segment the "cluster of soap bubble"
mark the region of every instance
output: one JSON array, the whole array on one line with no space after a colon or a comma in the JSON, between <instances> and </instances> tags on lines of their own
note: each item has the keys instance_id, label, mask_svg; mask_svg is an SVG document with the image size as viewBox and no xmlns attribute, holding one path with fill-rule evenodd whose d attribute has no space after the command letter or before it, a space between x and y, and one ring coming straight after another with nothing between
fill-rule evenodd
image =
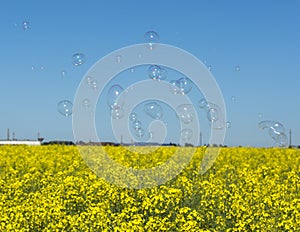
<instances>
[{"instance_id":1,"label":"cluster of soap bubble","mask_svg":"<svg viewBox=\"0 0 300 232\"><path fill-rule=\"evenodd\" d=\"M86 82L92 89L96 90L98 87L98 81L94 78L90 76L87 76L85 80L86 80Z\"/></svg>"},{"instance_id":2,"label":"cluster of soap bubble","mask_svg":"<svg viewBox=\"0 0 300 232\"><path fill-rule=\"evenodd\" d=\"M135 134L138 138L141 138L145 135L145 131L142 127L142 122L137 118L137 114L136 113L132 113L129 115L129 119L131 122L131 124Z\"/></svg>"},{"instance_id":3,"label":"cluster of soap bubble","mask_svg":"<svg viewBox=\"0 0 300 232\"><path fill-rule=\"evenodd\" d=\"M177 116L179 119L185 126L189 124L193 121L195 117L195 113L194 106L191 104L181 104L176 108L176 112ZM185 128L181 130L181 136L183 140L183 141L187 142L188 141L192 138L193 134L193 132L192 130L188 128Z\"/></svg>"},{"instance_id":4,"label":"cluster of soap bubble","mask_svg":"<svg viewBox=\"0 0 300 232\"><path fill-rule=\"evenodd\" d=\"M174 80L170 81L170 89L171 93L176 94L180 94L185 95L189 93L192 89L192 84L193 84L191 80L190 79L186 77L182 77L177 80Z\"/></svg>"},{"instance_id":5,"label":"cluster of soap bubble","mask_svg":"<svg viewBox=\"0 0 300 232\"><path fill-rule=\"evenodd\" d=\"M205 98L203 98L199 100L198 104L200 108L205 110L206 112L206 116L209 122L210 122L213 124L213 128L216 129L220 129L225 128L223 127L230 128L231 126L231 122L223 122L220 120L221 116L221 111L220 107L216 104L209 102L207 102Z\"/></svg>"},{"instance_id":6,"label":"cluster of soap bubble","mask_svg":"<svg viewBox=\"0 0 300 232\"><path fill-rule=\"evenodd\" d=\"M264 121L259 122L258 127L262 130L267 129L270 137L274 140L277 146L282 147L286 147L288 143L288 140L286 135L284 126L280 123L275 121L266 120Z\"/></svg>"},{"instance_id":7,"label":"cluster of soap bubble","mask_svg":"<svg viewBox=\"0 0 300 232\"><path fill-rule=\"evenodd\" d=\"M159 39L159 35L154 31L149 31L144 34L144 42L145 42L147 47L149 50L153 50L154 49L156 44L158 43Z\"/></svg>"},{"instance_id":8,"label":"cluster of soap bubble","mask_svg":"<svg viewBox=\"0 0 300 232\"><path fill-rule=\"evenodd\" d=\"M73 103L68 100L61 100L57 105L58 112L64 116L70 116L72 113ZM76 53L72 55L71 60L72 64L76 67L80 66L81 65L85 62L86 58L85 54L81 53ZM91 77L87 77L86 80L88 85L89 84L92 88L96 89L97 87L97 80L95 80ZM30 26L30 24L26 21L24 21L22 25L24 30L29 30ZM87 108L90 106L90 103L88 99L84 99L83 101L83 105L86 109ZM60 74L61 74L62 77L65 77L67 72L65 71L67 70L62 70ZM40 69L44 71L45 67L41 65ZM32 66L32 71L34 68L34 66Z\"/></svg>"},{"instance_id":9,"label":"cluster of soap bubble","mask_svg":"<svg viewBox=\"0 0 300 232\"><path fill-rule=\"evenodd\" d=\"M114 85L112 85L108 91L107 96L107 103L111 110L111 117L115 119L119 119L123 117L124 115L123 104L124 106L124 99L120 98L121 95L124 90L120 85L116 84Z\"/></svg>"}]
</instances>

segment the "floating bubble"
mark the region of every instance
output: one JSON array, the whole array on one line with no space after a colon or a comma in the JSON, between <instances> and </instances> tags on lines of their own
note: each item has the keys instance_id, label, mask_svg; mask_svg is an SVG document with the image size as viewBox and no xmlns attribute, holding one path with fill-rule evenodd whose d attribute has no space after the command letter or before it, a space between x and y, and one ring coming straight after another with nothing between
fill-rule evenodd
<instances>
[{"instance_id":1,"label":"floating bubble","mask_svg":"<svg viewBox=\"0 0 300 232\"><path fill-rule=\"evenodd\" d=\"M154 102L150 102L144 105L144 110L146 114L152 118L157 120L162 118L163 114L163 110L161 106L158 103Z\"/></svg>"},{"instance_id":2,"label":"floating bubble","mask_svg":"<svg viewBox=\"0 0 300 232\"><path fill-rule=\"evenodd\" d=\"M231 96L231 101L234 103L236 101L236 97L235 96Z\"/></svg>"},{"instance_id":3,"label":"floating bubble","mask_svg":"<svg viewBox=\"0 0 300 232\"><path fill-rule=\"evenodd\" d=\"M90 100L88 99L84 99L82 103L85 108L89 108L90 106Z\"/></svg>"},{"instance_id":4,"label":"floating bubble","mask_svg":"<svg viewBox=\"0 0 300 232\"><path fill-rule=\"evenodd\" d=\"M144 40L147 46L150 50L153 50L155 48L155 44L158 43L159 39L159 35L154 31L149 31L144 34Z\"/></svg>"},{"instance_id":5,"label":"floating bubble","mask_svg":"<svg viewBox=\"0 0 300 232\"><path fill-rule=\"evenodd\" d=\"M124 115L124 111L120 105L114 105L111 110L111 114L112 118L117 119L119 119L123 117Z\"/></svg>"},{"instance_id":6,"label":"floating bubble","mask_svg":"<svg viewBox=\"0 0 300 232\"><path fill-rule=\"evenodd\" d=\"M212 66L210 65L208 65L207 68L210 72L212 70Z\"/></svg>"},{"instance_id":7,"label":"floating bubble","mask_svg":"<svg viewBox=\"0 0 300 232\"><path fill-rule=\"evenodd\" d=\"M153 137L153 132L149 132L149 138L152 139Z\"/></svg>"},{"instance_id":8,"label":"floating bubble","mask_svg":"<svg viewBox=\"0 0 300 232\"><path fill-rule=\"evenodd\" d=\"M286 135L287 134L280 134L276 140L276 144L280 147L287 147L288 145L288 139Z\"/></svg>"},{"instance_id":9,"label":"floating bubble","mask_svg":"<svg viewBox=\"0 0 300 232\"><path fill-rule=\"evenodd\" d=\"M218 109L214 108L215 107L210 107L207 111L207 117L210 122L214 122L218 120L219 118L219 113Z\"/></svg>"},{"instance_id":10,"label":"floating bubble","mask_svg":"<svg viewBox=\"0 0 300 232\"><path fill-rule=\"evenodd\" d=\"M235 71L238 72L240 71L240 66L235 66Z\"/></svg>"},{"instance_id":11,"label":"floating bubble","mask_svg":"<svg viewBox=\"0 0 300 232\"><path fill-rule=\"evenodd\" d=\"M184 124L188 124L192 122L195 116L194 113L194 109L193 105L189 104L183 104L181 105L180 105L176 108L176 112L178 117Z\"/></svg>"},{"instance_id":12,"label":"floating bubble","mask_svg":"<svg viewBox=\"0 0 300 232\"><path fill-rule=\"evenodd\" d=\"M142 138L145 134L144 129L142 128L138 128L140 129L135 130L135 133L137 137Z\"/></svg>"},{"instance_id":13,"label":"floating bubble","mask_svg":"<svg viewBox=\"0 0 300 232\"><path fill-rule=\"evenodd\" d=\"M70 116L72 114L72 110L73 106L72 102L71 102L67 100L63 100L59 102L58 101L57 108L58 112L64 116Z\"/></svg>"},{"instance_id":14,"label":"floating bubble","mask_svg":"<svg viewBox=\"0 0 300 232\"><path fill-rule=\"evenodd\" d=\"M40 71L41 69L43 71L45 68L42 64L40 67Z\"/></svg>"},{"instance_id":15,"label":"floating bubble","mask_svg":"<svg viewBox=\"0 0 300 232\"><path fill-rule=\"evenodd\" d=\"M123 103L121 102L117 102L119 97L120 97L121 93L125 90L122 87L116 84L112 86L111 86L109 90L108 89L107 98L107 102L109 107L113 108L114 105L121 105L122 107Z\"/></svg>"},{"instance_id":16,"label":"floating bubble","mask_svg":"<svg viewBox=\"0 0 300 232\"><path fill-rule=\"evenodd\" d=\"M129 116L130 121L134 122L137 118L137 114L135 113L131 113Z\"/></svg>"},{"instance_id":17,"label":"floating bubble","mask_svg":"<svg viewBox=\"0 0 300 232\"><path fill-rule=\"evenodd\" d=\"M78 66L82 65L85 61L86 58L84 54L82 53L77 53L73 55L72 58L72 62L74 66Z\"/></svg>"},{"instance_id":18,"label":"floating bubble","mask_svg":"<svg viewBox=\"0 0 300 232\"><path fill-rule=\"evenodd\" d=\"M283 147L287 146L288 141L286 136L285 134L285 130L284 126L280 123L275 121L267 120L259 122L258 126L260 130L268 129L269 136L275 141L278 146Z\"/></svg>"},{"instance_id":19,"label":"floating bubble","mask_svg":"<svg viewBox=\"0 0 300 232\"><path fill-rule=\"evenodd\" d=\"M266 121L260 121L258 125L259 129L263 130L264 129L269 128L277 132L281 133L285 133L285 131L284 127L281 123L274 121L268 120L264 120Z\"/></svg>"},{"instance_id":20,"label":"floating bubble","mask_svg":"<svg viewBox=\"0 0 300 232\"><path fill-rule=\"evenodd\" d=\"M262 113L258 113L258 117L261 118L262 118L263 114L262 116Z\"/></svg>"},{"instance_id":21,"label":"floating bubble","mask_svg":"<svg viewBox=\"0 0 300 232\"><path fill-rule=\"evenodd\" d=\"M178 86L181 94L188 94L192 89L192 81L188 78L185 77L183 78L178 79Z\"/></svg>"},{"instance_id":22,"label":"floating bubble","mask_svg":"<svg viewBox=\"0 0 300 232\"><path fill-rule=\"evenodd\" d=\"M90 85L91 85L91 84L94 79L93 77L89 76L88 75L85 79L87 84Z\"/></svg>"},{"instance_id":23,"label":"floating bubble","mask_svg":"<svg viewBox=\"0 0 300 232\"><path fill-rule=\"evenodd\" d=\"M23 21L22 23L22 27L24 31L28 31L30 28L30 23L27 21Z\"/></svg>"},{"instance_id":24,"label":"floating bubble","mask_svg":"<svg viewBox=\"0 0 300 232\"><path fill-rule=\"evenodd\" d=\"M192 130L188 129L183 129L181 132L181 136L183 140L184 141L188 141L192 138L193 134Z\"/></svg>"},{"instance_id":25,"label":"floating bubble","mask_svg":"<svg viewBox=\"0 0 300 232\"><path fill-rule=\"evenodd\" d=\"M116 57L116 61L117 63L121 63L122 61L122 56L121 55L117 55Z\"/></svg>"},{"instance_id":26,"label":"floating bubble","mask_svg":"<svg viewBox=\"0 0 300 232\"><path fill-rule=\"evenodd\" d=\"M276 133L280 134L285 133L285 129L283 125L281 123L277 122L276 122L272 124L270 128L271 129L275 131Z\"/></svg>"},{"instance_id":27,"label":"floating bubble","mask_svg":"<svg viewBox=\"0 0 300 232\"><path fill-rule=\"evenodd\" d=\"M61 76L64 77L66 76L66 71L64 70L61 71Z\"/></svg>"},{"instance_id":28,"label":"floating bubble","mask_svg":"<svg viewBox=\"0 0 300 232\"><path fill-rule=\"evenodd\" d=\"M151 65L148 70L148 74L150 78L155 80L159 78L161 72L161 68L157 65Z\"/></svg>"},{"instance_id":29,"label":"floating bubble","mask_svg":"<svg viewBox=\"0 0 300 232\"><path fill-rule=\"evenodd\" d=\"M31 70L34 70L35 68L35 66L33 64L31 67Z\"/></svg>"},{"instance_id":30,"label":"floating bubble","mask_svg":"<svg viewBox=\"0 0 300 232\"><path fill-rule=\"evenodd\" d=\"M164 80L166 78L167 74L167 73L166 69L163 68L157 65L151 65L148 70L148 75L151 79L156 80Z\"/></svg>"},{"instance_id":31,"label":"floating bubble","mask_svg":"<svg viewBox=\"0 0 300 232\"><path fill-rule=\"evenodd\" d=\"M231 123L232 122L228 121L226 123L226 128L230 128L231 127Z\"/></svg>"},{"instance_id":32,"label":"floating bubble","mask_svg":"<svg viewBox=\"0 0 300 232\"><path fill-rule=\"evenodd\" d=\"M271 138L275 140L275 142L278 138L278 137L281 133L271 128L269 128L268 132Z\"/></svg>"},{"instance_id":33,"label":"floating bubble","mask_svg":"<svg viewBox=\"0 0 300 232\"><path fill-rule=\"evenodd\" d=\"M96 80L92 80L91 85L94 90L96 90L98 87L98 81Z\"/></svg>"},{"instance_id":34,"label":"floating bubble","mask_svg":"<svg viewBox=\"0 0 300 232\"><path fill-rule=\"evenodd\" d=\"M176 94L180 93L179 82L176 80L172 80L170 83L170 88L169 88L171 92L171 93Z\"/></svg>"},{"instance_id":35,"label":"floating bubble","mask_svg":"<svg viewBox=\"0 0 300 232\"><path fill-rule=\"evenodd\" d=\"M204 108L208 107L208 104L205 98L203 98L199 100L198 104L200 108Z\"/></svg>"},{"instance_id":36,"label":"floating bubble","mask_svg":"<svg viewBox=\"0 0 300 232\"><path fill-rule=\"evenodd\" d=\"M138 129L142 128L142 124L139 120L135 120L134 122L133 120L132 126L134 130L140 130Z\"/></svg>"}]
</instances>

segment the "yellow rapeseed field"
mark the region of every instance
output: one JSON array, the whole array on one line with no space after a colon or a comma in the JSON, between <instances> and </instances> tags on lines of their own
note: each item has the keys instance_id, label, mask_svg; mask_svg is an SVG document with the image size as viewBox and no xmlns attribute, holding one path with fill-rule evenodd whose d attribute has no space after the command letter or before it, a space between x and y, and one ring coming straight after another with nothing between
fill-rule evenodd
<instances>
[{"instance_id":1,"label":"yellow rapeseed field","mask_svg":"<svg viewBox=\"0 0 300 232\"><path fill-rule=\"evenodd\" d=\"M76 146L31 146L0 146L0 231L198 231L300 231L300 149L258 148L222 148L220 154L212 167L203 175L199 175L199 166L206 147L198 148L190 164L177 176L163 185L145 189L131 189L118 187L105 181L92 172L82 158ZM116 161L125 166L136 168L146 168L159 165L170 157L175 149L181 149L184 155L186 148L162 147L151 153L139 155L139 152L129 151L124 147L105 147L107 153Z\"/></svg>"}]
</instances>

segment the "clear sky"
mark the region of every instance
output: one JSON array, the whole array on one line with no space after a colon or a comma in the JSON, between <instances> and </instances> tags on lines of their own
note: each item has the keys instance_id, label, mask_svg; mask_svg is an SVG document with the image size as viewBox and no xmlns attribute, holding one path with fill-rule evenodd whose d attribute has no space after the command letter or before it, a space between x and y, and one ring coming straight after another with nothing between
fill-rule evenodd
<instances>
[{"instance_id":1,"label":"clear sky","mask_svg":"<svg viewBox=\"0 0 300 232\"><path fill-rule=\"evenodd\" d=\"M65 117L57 112L57 103L65 99L73 101L79 84L87 71L102 57L119 48L144 42L144 34L150 30L156 31L160 37L159 42L176 46L189 52L211 67L211 71L221 89L226 104L227 118L231 123L226 135L225 144L234 145L269 146L274 144L267 132L257 129L260 120L273 120L282 123L287 131L293 129L293 144L300 144L299 102L300 72L300 1L283 1L221 1L211 0L177 1L171 0L155 1L66 1L31 1L2 0L0 4L0 25L1 29L0 44L1 52L0 61L0 101L1 107L0 138L5 140L7 127L19 139L36 139L38 131L47 140L61 139L66 140L73 140L72 123L72 116ZM98 130L107 131L103 139L110 140L111 136L105 118L96 121ZM72 55L79 52L86 54L86 60L82 65L75 67L72 63ZM98 115L107 114L108 108L103 106L97 109ZM23 21L28 21L28 30L24 30ZM203 143L207 142L208 135L205 134ZM168 125L172 125L173 121L169 118ZM236 71L237 65L241 70Z\"/></svg>"}]
</instances>

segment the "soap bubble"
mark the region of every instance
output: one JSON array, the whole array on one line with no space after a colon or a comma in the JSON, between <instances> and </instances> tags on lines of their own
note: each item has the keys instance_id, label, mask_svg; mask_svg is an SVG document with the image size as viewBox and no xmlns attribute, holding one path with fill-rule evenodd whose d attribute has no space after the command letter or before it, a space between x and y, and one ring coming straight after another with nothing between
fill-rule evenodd
<instances>
[{"instance_id":1,"label":"soap bubble","mask_svg":"<svg viewBox=\"0 0 300 232\"><path fill-rule=\"evenodd\" d=\"M85 57L86 58L84 54L82 53L77 53L73 55L72 58L72 62L74 66L78 66L82 65L85 61Z\"/></svg>"},{"instance_id":2,"label":"soap bubble","mask_svg":"<svg viewBox=\"0 0 300 232\"><path fill-rule=\"evenodd\" d=\"M277 138L276 140L276 144L280 147L286 147L288 144L288 140L286 134L280 134Z\"/></svg>"},{"instance_id":3,"label":"soap bubble","mask_svg":"<svg viewBox=\"0 0 300 232\"><path fill-rule=\"evenodd\" d=\"M192 89L192 81L188 78L185 77L183 78L178 79L178 86L181 94L188 94Z\"/></svg>"},{"instance_id":4,"label":"soap bubble","mask_svg":"<svg viewBox=\"0 0 300 232\"><path fill-rule=\"evenodd\" d=\"M123 117L124 115L124 111L120 105L114 105L111 110L111 114L112 118L117 119L119 119Z\"/></svg>"},{"instance_id":5,"label":"soap bubble","mask_svg":"<svg viewBox=\"0 0 300 232\"><path fill-rule=\"evenodd\" d=\"M199 100L198 104L200 108L204 108L208 107L208 104L205 98L203 98Z\"/></svg>"},{"instance_id":6,"label":"soap bubble","mask_svg":"<svg viewBox=\"0 0 300 232\"><path fill-rule=\"evenodd\" d=\"M133 129L136 130L140 130L138 129L142 128L142 124L139 120L135 120L132 124Z\"/></svg>"},{"instance_id":7,"label":"soap bubble","mask_svg":"<svg viewBox=\"0 0 300 232\"><path fill-rule=\"evenodd\" d=\"M226 123L226 128L230 128L231 127L231 123L232 122L228 121Z\"/></svg>"},{"instance_id":8,"label":"soap bubble","mask_svg":"<svg viewBox=\"0 0 300 232\"><path fill-rule=\"evenodd\" d=\"M61 71L61 76L64 77L66 76L66 71L64 70Z\"/></svg>"},{"instance_id":9,"label":"soap bubble","mask_svg":"<svg viewBox=\"0 0 300 232\"><path fill-rule=\"evenodd\" d=\"M85 108L89 108L90 106L90 100L88 99L84 99L82 102L82 103Z\"/></svg>"},{"instance_id":10,"label":"soap bubble","mask_svg":"<svg viewBox=\"0 0 300 232\"><path fill-rule=\"evenodd\" d=\"M159 39L159 35L154 31L149 31L144 34L144 40L147 46L150 50L153 50L155 48L155 44L158 43Z\"/></svg>"},{"instance_id":11,"label":"soap bubble","mask_svg":"<svg viewBox=\"0 0 300 232\"><path fill-rule=\"evenodd\" d=\"M30 23L27 21L23 21L22 23L22 27L24 31L28 31L30 28Z\"/></svg>"},{"instance_id":12,"label":"soap bubble","mask_svg":"<svg viewBox=\"0 0 300 232\"><path fill-rule=\"evenodd\" d=\"M280 133L285 133L285 131L284 127L281 123L274 121L268 120L264 120L266 121L260 121L258 125L259 129L264 130L262 129L270 128Z\"/></svg>"},{"instance_id":13,"label":"soap bubble","mask_svg":"<svg viewBox=\"0 0 300 232\"><path fill-rule=\"evenodd\" d=\"M267 120L259 122L258 126L260 130L268 129L268 133L269 135L275 142L278 146L283 147L287 146L288 140L287 142L287 137L285 134L285 130L284 126L280 123L275 121Z\"/></svg>"},{"instance_id":14,"label":"soap bubble","mask_svg":"<svg viewBox=\"0 0 300 232\"><path fill-rule=\"evenodd\" d=\"M151 65L148 70L148 75L151 79L156 80L164 80L166 78L167 74L167 73L166 69L163 68L157 65Z\"/></svg>"},{"instance_id":15,"label":"soap bubble","mask_svg":"<svg viewBox=\"0 0 300 232\"><path fill-rule=\"evenodd\" d=\"M138 128L140 129L135 130L135 133L138 138L142 138L145 134L144 129L142 128Z\"/></svg>"},{"instance_id":16,"label":"soap bubble","mask_svg":"<svg viewBox=\"0 0 300 232\"><path fill-rule=\"evenodd\" d=\"M58 101L57 108L58 112L64 116L70 116L72 114L72 110L73 106L72 102L71 102L67 100L63 100L59 102Z\"/></svg>"},{"instance_id":17,"label":"soap bubble","mask_svg":"<svg viewBox=\"0 0 300 232\"><path fill-rule=\"evenodd\" d=\"M109 90L108 89L107 98L107 102L109 107L112 108L113 108L114 105L121 105L122 107L123 103L122 102L118 102L118 98L119 98L121 94L124 90L122 87L117 84L116 84L112 86L111 86Z\"/></svg>"},{"instance_id":18,"label":"soap bubble","mask_svg":"<svg viewBox=\"0 0 300 232\"><path fill-rule=\"evenodd\" d=\"M154 102L150 102L144 105L144 110L146 114L152 118L157 120L162 118L163 114L163 110L161 106L158 103Z\"/></svg>"},{"instance_id":19,"label":"soap bubble","mask_svg":"<svg viewBox=\"0 0 300 232\"><path fill-rule=\"evenodd\" d=\"M98 87L98 81L96 80L92 80L91 85L94 90L96 90Z\"/></svg>"},{"instance_id":20,"label":"soap bubble","mask_svg":"<svg viewBox=\"0 0 300 232\"><path fill-rule=\"evenodd\" d=\"M181 132L181 136L183 140L184 141L188 141L192 138L193 134L192 130L188 129L183 129Z\"/></svg>"},{"instance_id":21,"label":"soap bubble","mask_svg":"<svg viewBox=\"0 0 300 232\"><path fill-rule=\"evenodd\" d=\"M117 63L121 63L122 61L122 56L121 55L117 55L116 58Z\"/></svg>"},{"instance_id":22,"label":"soap bubble","mask_svg":"<svg viewBox=\"0 0 300 232\"><path fill-rule=\"evenodd\" d=\"M90 85L91 85L92 81L94 80L93 77L89 76L88 75L85 79L87 84Z\"/></svg>"},{"instance_id":23,"label":"soap bubble","mask_svg":"<svg viewBox=\"0 0 300 232\"><path fill-rule=\"evenodd\" d=\"M192 122L195 116L194 112L194 108L193 105L189 104L181 104L183 105L179 105L176 109L176 112L178 117L184 124L188 124Z\"/></svg>"},{"instance_id":24,"label":"soap bubble","mask_svg":"<svg viewBox=\"0 0 300 232\"><path fill-rule=\"evenodd\" d=\"M281 123L277 122L273 123L270 127L270 129L274 130L275 132L279 134L284 133L285 133L285 129L283 125Z\"/></svg>"},{"instance_id":25,"label":"soap bubble","mask_svg":"<svg viewBox=\"0 0 300 232\"><path fill-rule=\"evenodd\" d=\"M170 83L170 88L169 88L171 92L171 93L176 94L180 93L179 82L176 80L172 80Z\"/></svg>"},{"instance_id":26,"label":"soap bubble","mask_svg":"<svg viewBox=\"0 0 300 232\"><path fill-rule=\"evenodd\" d=\"M221 111L218 105L215 104L210 102L206 102L207 118L210 122L215 122L219 119Z\"/></svg>"},{"instance_id":27,"label":"soap bubble","mask_svg":"<svg viewBox=\"0 0 300 232\"><path fill-rule=\"evenodd\" d=\"M240 71L240 66L235 66L235 71L238 72Z\"/></svg>"},{"instance_id":28,"label":"soap bubble","mask_svg":"<svg viewBox=\"0 0 300 232\"><path fill-rule=\"evenodd\" d=\"M132 121L132 122L136 120L137 118L137 114L135 113L131 113L129 116L130 121Z\"/></svg>"},{"instance_id":29,"label":"soap bubble","mask_svg":"<svg viewBox=\"0 0 300 232\"><path fill-rule=\"evenodd\" d=\"M218 120L219 118L219 113L217 109L212 107L210 107L207 111L207 117L210 122L214 122Z\"/></svg>"}]
</instances>

